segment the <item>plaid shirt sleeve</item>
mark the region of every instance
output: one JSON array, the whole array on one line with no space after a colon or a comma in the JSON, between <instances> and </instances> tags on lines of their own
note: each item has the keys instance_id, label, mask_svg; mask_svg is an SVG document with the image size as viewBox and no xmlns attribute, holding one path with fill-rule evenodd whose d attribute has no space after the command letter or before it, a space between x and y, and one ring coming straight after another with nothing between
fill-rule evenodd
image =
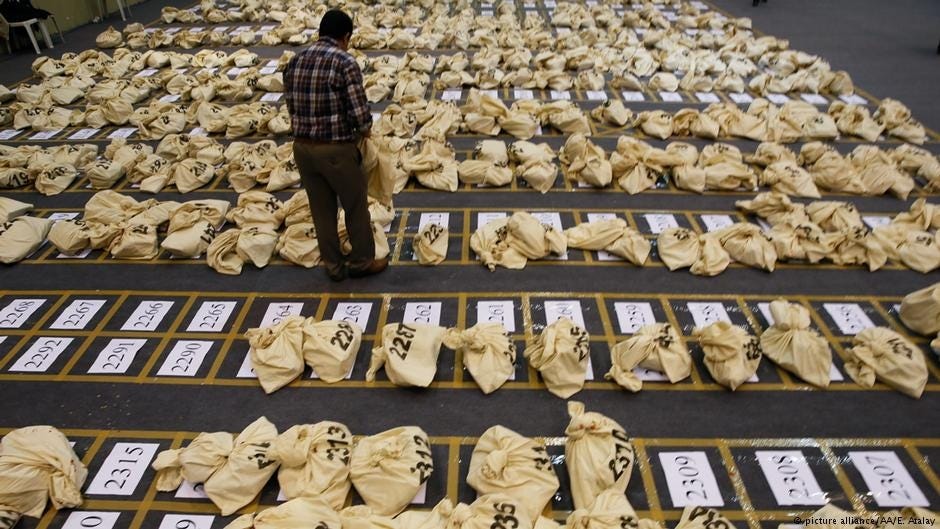
<instances>
[{"instance_id":1,"label":"plaid shirt sleeve","mask_svg":"<svg viewBox=\"0 0 940 529\"><path fill-rule=\"evenodd\" d=\"M355 125L356 130L361 133L371 128L372 124L372 117L368 101L364 89L362 72L358 64L355 60L349 60L345 69L346 87L348 98L350 105L351 120Z\"/></svg>"}]
</instances>

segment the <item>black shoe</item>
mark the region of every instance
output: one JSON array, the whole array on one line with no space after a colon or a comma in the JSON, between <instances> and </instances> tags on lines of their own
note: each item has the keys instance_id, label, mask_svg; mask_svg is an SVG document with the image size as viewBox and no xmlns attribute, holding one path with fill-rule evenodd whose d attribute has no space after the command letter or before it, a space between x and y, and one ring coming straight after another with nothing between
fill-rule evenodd
<instances>
[{"instance_id":1,"label":"black shoe","mask_svg":"<svg viewBox=\"0 0 940 529\"><path fill-rule=\"evenodd\" d=\"M343 263L340 268L339 272L335 273L330 272L329 268L325 268L326 273L331 280L335 282L340 282L344 280L348 277L349 273L347 265Z\"/></svg>"},{"instance_id":2,"label":"black shoe","mask_svg":"<svg viewBox=\"0 0 940 529\"><path fill-rule=\"evenodd\" d=\"M382 259L374 259L365 268L357 269L353 268L349 269L349 277L354 278L360 278L379 273L386 269L389 263L387 257Z\"/></svg>"}]
</instances>

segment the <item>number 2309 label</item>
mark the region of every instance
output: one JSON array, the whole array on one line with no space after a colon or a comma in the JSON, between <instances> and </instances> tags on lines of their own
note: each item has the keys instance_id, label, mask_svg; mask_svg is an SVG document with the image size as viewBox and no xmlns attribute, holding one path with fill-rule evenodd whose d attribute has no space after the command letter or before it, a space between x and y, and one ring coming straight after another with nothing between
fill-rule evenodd
<instances>
[{"instance_id":1,"label":"number 2309 label","mask_svg":"<svg viewBox=\"0 0 940 529\"><path fill-rule=\"evenodd\" d=\"M705 451L690 451L688 452L661 452L659 456L666 478L672 502L675 507L695 506L718 507L723 506L725 502L722 498Z\"/></svg>"}]
</instances>

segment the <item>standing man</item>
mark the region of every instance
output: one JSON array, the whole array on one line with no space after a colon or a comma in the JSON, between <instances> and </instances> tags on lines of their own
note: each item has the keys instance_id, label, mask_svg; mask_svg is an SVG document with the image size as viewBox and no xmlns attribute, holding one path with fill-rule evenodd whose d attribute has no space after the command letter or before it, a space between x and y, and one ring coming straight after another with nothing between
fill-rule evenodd
<instances>
[{"instance_id":1,"label":"standing man","mask_svg":"<svg viewBox=\"0 0 940 529\"><path fill-rule=\"evenodd\" d=\"M372 225L367 202L367 178L360 167L361 157L357 142L371 134L372 118L364 89L362 73L356 61L347 51L353 30L353 20L341 10L330 10L324 14L320 24L318 41L292 59L284 71L285 96L291 119L294 139L293 152L309 201L323 264L329 277L335 281L341 281L347 277L362 277L380 272L388 266L387 257L376 261ZM347 262L341 252L337 228L337 197L345 212L346 225L352 249Z\"/></svg>"}]
</instances>

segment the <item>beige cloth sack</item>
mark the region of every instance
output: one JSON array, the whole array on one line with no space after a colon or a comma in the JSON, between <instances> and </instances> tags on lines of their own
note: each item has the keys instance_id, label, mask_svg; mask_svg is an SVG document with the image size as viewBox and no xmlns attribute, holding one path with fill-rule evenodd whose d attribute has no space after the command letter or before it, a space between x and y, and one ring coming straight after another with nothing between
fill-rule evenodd
<instances>
[{"instance_id":1,"label":"beige cloth sack","mask_svg":"<svg viewBox=\"0 0 940 529\"><path fill-rule=\"evenodd\" d=\"M395 180L394 168L395 162L393 154L383 143L370 137L363 139L359 146L362 159L361 165L363 172L368 176L368 195L382 204L391 205L393 196Z\"/></svg>"},{"instance_id":2,"label":"beige cloth sack","mask_svg":"<svg viewBox=\"0 0 940 529\"><path fill-rule=\"evenodd\" d=\"M286 213L283 203L270 193L259 191L248 191L239 195L236 207L232 208L226 215L226 219L241 228L253 226L264 226L274 230L278 229L284 220Z\"/></svg>"},{"instance_id":3,"label":"beige cloth sack","mask_svg":"<svg viewBox=\"0 0 940 529\"><path fill-rule=\"evenodd\" d=\"M940 332L940 282L908 294L903 298L899 313L901 319L905 326L919 334L927 336Z\"/></svg>"},{"instance_id":4,"label":"beige cloth sack","mask_svg":"<svg viewBox=\"0 0 940 529\"><path fill-rule=\"evenodd\" d=\"M34 207L33 205L28 203L22 202L11 198L0 196L0 223L5 223L24 214Z\"/></svg>"},{"instance_id":5,"label":"beige cloth sack","mask_svg":"<svg viewBox=\"0 0 940 529\"><path fill-rule=\"evenodd\" d=\"M607 100L601 105L597 107L590 112L591 117L597 121L614 125L618 127L624 127L635 119L633 112L626 108L620 100Z\"/></svg>"},{"instance_id":6,"label":"beige cloth sack","mask_svg":"<svg viewBox=\"0 0 940 529\"><path fill-rule=\"evenodd\" d=\"M227 432L201 433L185 448L166 450L158 454L151 466L156 472L156 489L165 493L176 490L184 479L193 484L203 483L205 492L211 501L220 509L223 516L227 516L252 502L277 469L279 463L274 446L277 436L276 427L265 418L261 417L246 427L237 437Z\"/></svg>"},{"instance_id":7,"label":"beige cloth sack","mask_svg":"<svg viewBox=\"0 0 940 529\"><path fill-rule=\"evenodd\" d=\"M693 329L693 335L699 342L704 354L704 362L715 381L733 391L755 374L761 360L761 350L760 341L742 328L725 321L719 321L702 328Z\"/></svg>"},{"instance_id":8,"label":"beige cloth sack","mask_svg":"<svg viewBox=\"0 0 940 529\"><path fill-rule=\"evenodd\" d=\"M586 184L595 187L605 187L611 184L612 178L612 167L602 148L594 144L581 134L573 134L567 141L563 152L566 152L572 145L573 154L567 157L568 164L566 175L568 179Z\"/></svg>"},{"instance_id":9,"label":"beige cloth sack","mask_svg":"<svg viewBox=\"0 0 940 529\"><path fill-rule=\"evenodd\" d=\"M23 215L0 225L0 263L11 264L20 261L35 252L44 242L53 224L53 220Z\"/></svg>"},{"instance_id":10,"label":"beige cloth sack","mask_svg":"<svg viewBox=\"0 0 940 529\"><path fill-rule=\"evenodd\" d=\"M934 235L924 231L909 231L903 241L897 250L900 261L906 266L921 273L928 273L940 267L940 246L937 242Z\"/></svg>"},{"instance_id":11,"label":"beige cloth sack","mask_svg":"<svg viewBox=\"0 0 940 529\"><path fill-rule=\"evenodd\" d=\"M477 229L470 238L470 247L478 257L483 265L488 267L492 272L498 265L510 269L523 269L527 262L527 258L515 249L507 244L509 218L504 218L491 221Z\"/></svg>"},{"instance_id":12,"label":"beige cloth sack","mask_svg":"<svg viewBox=\"0 0 940 529\"><path fill-rule=\"evenodd\" d=\"M761 185L770 186L774 191L783 193L791 196L811 198L820 198L820 194L811 175L804 169L800 167L793 161L779 161L771 164L764 169L759 178Z\"/></svg>"},{"instance_id":13,"label":"beige cloth sack","mask_svg":"<svg viewBox=\"0 0 940 529\"><path fill-rule=\"evenodd\" d=\"M241 230L237 240L235 250L240 259L244 262L252 262L256 267L261 268L267 266L274 254L278 239L278 235L274 230L267 227L259 226L252 226Z\"/></svg>"},{"instance_id":14,"label":"beige cloth sack","mask_svg":"<svg viewBox=\"0 0 940 529\"><path fill-rule=\"evenodd\" d=\"M803 306L780 299L771 302L770 309L774 322L760 337L761 348L765 356L788 371L817 387L825 388L829 386L832 355L828 343L817 331L810 329L811 322L809 311Z\"/></svg>"},{"instance_id":15,"label":"beige cloth sack","mask_svg":"<svg viewBox=\"0 0 940 529\"><path fill-rule=\"evenodd\" d=\"M600 492L600 493L590 499L589 505L577 509L570 514L565 525L565 529L621 529L626 528L649 529L663 529L659 522L649 519L640 519L622 491L615 487Z\"/></svg>"},{"instance_id":16,"label":"beige cloth sack","mask_svg":"<svg viewBox=\"0 0 940 529\"><path fill-rule=\"evenodd\" d=\"M343 527L341 519L330 504L324 498L313 496L308 497L296 498L257 513L249 513L238 517L228 524L224 529L338 529Z\"/></svg>"},{"instance_id":17,"label":"beige cloth sack","mask_svg":"<svg viewBox=\"0 0 940 529\"><path fill-rule=\"evenodd\" d=\"M106 189L111 187L125 174L125 169L121 164L114 161L104 160L98 160L91 165L86 171L86 175L94 189Z\"/></svg>"},{"instance_id":18,"label":"beige cloth sack","mask_svg":"<svg viewBox=\"0 0 940 529\"><path fill-rule=\"evenodd\" d=\"M749 266L766 270L770 272L774 270L777 258L776 250L770 238L756 225L748 223L739 222L713 233L733 260Z\"/></svg>"},{"instance_id":19,"label":"beige cloth sack","mask_svg":"<svg viewBox=\"0 0 940 529\"><path fill-rule=\"evenodd\" d=\"M25 186L35 180L34 176L24 169L12 167L10 168L4 168L0 169L0 189L16 188Z\"/></svg>"},{"instance_id":20,"label":"beige cloth sack","mask_svg":"<svg viewBox=\"0 0 940 529\"><path fill-rule=\"evenodd\" d=\"M804 205L800 203L793 203L786 194L775 192L759 193L751 200L735 201L736 207L747 213L751 213L763 218L772 225L787 223L796 225L810 220Z\"/></svg>"},{"instance_id":21,"label":"beige cloth sack","mask_svg":"<svg viewBox=\"0 0 940 529\"><path fill-rule=\"evenodd\" d=\"M531 519L536 519L551 501L559 486L559 482L543 442L525 437L505 427L497 425L486 430L479 438L471 456L467 478L467 482L481 497L490 494L498 494L517 499L519 511Z\"/></svg>"},{"instance_id":22,"label":"beige cloth sack","mask_svg":"<svg viewBox=\"0 0 940 529\"><path fill-rule=\"evenodd\" d=\"M90 247L90 230L84 221L80 220L63 220L54 222L48 234L49 242L54 245L59 252L66 255L75 255Z\"/></svg>"},{"instance_id":23,"label":"beige cloth sack","mask_svg":"<svg viewBox=\"0 0 940 529\"><path fill-rule=\"evenodd\" d=\"M303 373L304 367L302 352L304 335L303 330L305 317L299 316L288 316L276 324L268 327L248 329L245 334L250 347L249 354L251 364L264 391L269 394L289 384Z\"/></svg>"},{"instance_id":24,"label":"beige cloth sack","mask_svg":"<svg viewBox=\"0 0 940 529\"><path fill-rule=\"evenodd\" d=\"M515 172L516 176L523 179L530 187L542 193L545 193L554 186L557 175L557 166L553 163L542 160L530 160L516 165Z\"/></svg>"},{"instance_id":25,"label":"beige cloth sack","mask_svg":"<svg viewBox=\"0 0 940 529\"><path fill-rule=\"evenodd\" d=\"M237 228L232 228L217 235L207 247L206 252L207 264L217 272L228 275L240 275L244 261L235 251L240 236L241 230Z\"/></svg>"},{"instance_id":26,"label":"beige cloth sack","mask_svg":"<svg viewBox=\"0 0 940 529\"><path fill-rule=\"evenodd\" d=\"M191 158L184 160L173 166L171 170L171 176L180 193L188 193L209 183L213 179L215 172L214 167L207 163Z\"/></svg>"},{"instance_id":27,"label":"beige cloth sack","mask_svg":"<svg viewBox=\"0 0 940 529\"><path fill-rule=\"evenodd\" d=\"M678 269L691 267L699 258L699 234L685 228L676 227L664 230L657 237L657 250L660 258L670 271L674 271Z\"/></svg>"},{"instance_id":28,"label":"beige cloth sack","mask_svg":"<svg viewBox=\"0 0 940 529\"><path fill-rule=\"evenodd\" d=\"M513 174L511 169L504 164L502 165L487 160L475 159L469 159L459 163L457 170L460 182L468 184L482 185L492 187L499 187L507 185L511 182Z\"/></svg>"},{"instance_id":29,"label":"beige cloth sack","mask_svg":"<svg viewBox=\"0 0 940 529\"><path fill-rule=\"evenodd\" d=\"M814 201L806 206L805 210L811 221L819 226L824 230L828 232L838 232L865 228L860 214L853 204L848 202L828 201Z\"/></svg>"},{"instance_id":30,"label":"beige cloth sack","mask_svg":"<svg viewBox=\"0 0 940 529\"><path fill-rule=\"evenodd\" d=\"M402 529L445 529L454 511L454 505L449 499L444 498L430 511L407 510L395 518L396 525Z\"/></svg>"},{"instance_id":31,"label":"beige cloth sack","mask_svg":"<svg viewBox=\"0 0 940 529\"><path fill-rule=\"evenodd\" d=\"M831 236L823 232L819 226L809 221L793 224L787 222L774 225L768 234L772 241L779 260L789 261L794 260L804 260L814 264L820 262L833 251L833 240Z\"/></svg>"},{"instance_id":32,"label":"beige cloth sack","mask_svg":"<svg viewBox=\"0 0 940 529\"><path fill-rule=\"evenodd\" d=\"M170 216L166 238L161 243L162 248L177 257L194 258L201 256L206 251L216 235L216 227L221 225L230 206L229 201L208 199L199 201L192 201L184 203L174 210Z\"/></svg>"},{"instance_id":33,"label":"beige cloth sack","mask_svg":"<svg viewBox=\"0 0 940 529\"><path fill-rule=\"evenodd\" d=\"M673 118L668 112L662 111L646 111L640 113L637 117L634 126L639 126L642 132L652 137L665 140L673 134Z\"/></svg>"},{"instance_id":34,"label":"beige cloth sack","mask_svg":"<svg viewBox=\"0 0 940 529\"><path fill-rule=\"evenodd\" d=\"M70 186L78 178L78 171L74 166L67 164L55 164L44 167L39 173L34 184L37 190L47 196L56 195L62 192Z\"/></svg>"},{"instance_id":35,"label":"beige cloth sack","mask_svg":"<svg viewBox=\"0 0 940 529\"><path fill-rule=\"evenodd\" d=\"M107 249L112 256L117 259L140 260L149 260L155 258L158 253L158 239L156 226L144 224L130 224L120 230Z\"/></svg>"},{"instance_id":36,"label":"beige cloth sack","mask_svg":"<svg viewBox=\"0 0 940 529\"><path fill-rule=\"evenodd\" d=\"M87 469L72 449L67 438L53 426L31 426L11 431L0 440L0 511L7 517L13 517L11 528L20 516L38 518L43 515L47 502L51 501L53 508L57 510L78 507L83 503L81 489L87 477Z\"/></svg>"},{"instance_id":37,"label":"beige cloth sack","mask_svg":"<svg viewBox=\"0 0 940 529\"><path fill-rule=\"evenodd\" d=\"M366 376L366 381L374 381L376 373L384 366L390 381L399 386L429 387L437 370L437 361L446 329L440 326L417 323L406 324L402 323L386 324L382 330L380 345L372 350L372 356Z\"/></svg>"},{"instance_id":38,"label":"beige cloth sack","mask_svg":"<svg viewBox=\"0 0 940 529\"><path fill-rule=\"evenodd\" d=\"M532 518L528 516L526 507L520 498L499 493L481 495L470 505L461 503L456 506L446 525L446 529L534 529L535 525Z\"/></svg>"},{"instance_id":39,"label":"beige cloth sack","mask_svg":"<svg viewBox=\"0 0 940 529\"><path fill-rule=\"evenodd\" d=\"M847 351L848 355L845 362L845 370L853 380L862 387L869 388L873 386L876 378L891 387L913 398L919 398L923 392L928 376L926 362L922 351L914 344L896 332L885 327L866 328L854 336L852 348Z\"/></svg>"},{"instance_id":40,"label":"beige cloth sack","mask_svg":"<svg viewBox=\"0 0 940 529\"><path fill-rule=\"evenodd\" d=\"M396 428L371 436L360 439L354 448L352 454L350 476L353 486L369 507L378 514L392 517L405 509L416 495L420 487L430 476L434 469L430 443L427 435L421 428L414 426L405 426Z\"/></svg>"},{"instance_id":41,"label":"beige cloth sack","mask_svg":"<svg viewBox=\"0 0 940 529\"><path fill-rule=\"evenodd\" d=\"M310 221L296 224L289 225L280 236L275 250L281 258L296 265L311 268L316 266L320 263L321 259L315 227Z\"/></svg>"},{"instance_id":42,"label":"beige cloth sack","mask_svg":"<svg viewBox=\"0 0 940 529\"><path fill-rule=\"evenodd\" d=\"M612 490L620 493L622 498L629 481L635 461L634 448L622 426L610 418L595 412L586 412L584 403L569 401L567 408L571 419L565 431L566 436L565 451L566 463L571 483L572 497L576 509L587 509L594 503L596 498L605 491Z\"/></svg>"},{"instance_id":43,"label":"beige cloth sack","mask_svg":"<svg viewBox=\"0 0 940 529\"><path fill-rule=\"evenodd\" d=\"M314 497L323 500L332 508L337 510L343 507L351 486L349 479L353 437L348 428L340 422L324 421L314 424L295 425L279 435L275 442L275 450L281 462L278 472L278 482L284 495L289 499Z\"/></svg>"},{"instance_id":44,"label":"beige cloth sack","mask_svg":"<svg viewBox=\"0 0 940 529\"><path fill-rule=\"evenodd\" d=\"M632 371L636 368L643 368L664 373L671 383L676 383L691 375L692 360L689 351L673 327L665 323L657 323L643 326L630 338L616 344L611 350L611 368L604 378L614 380L617 384L632 392L639 392L642 388L642 380Z\"/></svg>"},{"instance_id":45,"label":"beige cloth sack","mask_svg":"<svg viewBox=\"0 0 940 529\"><path fill-rule=\"evenodd\" d=\"M323 382L332 383L341 381L351 372L361 345L362 329L353 322L330 320L325 320L317 322L312 318L308 318L303 325L303 360L317 375Z\"/></svg>"},{"instance_id":46,"label":"beige cloth sack","mask_svg":"<svg viewBox=\"0 0 940 529\"><path fill-rule=\"evenodd\" d=\"M531 366L539 371L550 392L561 398L567 398L581 390L584 385L590 352L590 339L587 331L579 327L566 318L561 318L545 327L532 345L523 351Z\"/></svg>"},{"instance_id":47,"label":"beige cloth sack","mask_svg":"<svg viewBox=\"0 0 940 529\"><path fill-rule=\"evenodd\" d=\"M603 250L621 257L638 266L642 266L647 260L651 249L651 245L648 240L636 231L628 227L626 221L618 218L578 224L572 228L567 229L564 233L568 242L568 247L597 251Z\"/></svg>"},{"instance_id":48,"label":"beige cloth sack","mask_svg":"<svg viewBox=\"0 0 940 529\"><path fill-rule=\"evenodd\" d=\"M567 243L563 234L556 231L552 226L541 223L537 218L526 212L519 211L510 216L506 225L507 231L506 244L528 259L541 259L551 254L562 255L567 252Z\"/></svg>"},{"instance_id":49,"label":"beige cloth sack","mask_svg":"<svg viewBox=\"0 0 940 529\"><path fill-rule=\"evenodd\" d=\"M115 30L113 26L109 26L108 29L98 35L95 40L97 47L106 49L109 48L115 48L119 46L123 43L123 37L120 31Z\"/></svg>"},{"instance_id":50,"label":"beige cloth sack","mask_svg":"<svg viewBox=\"0 0 940 529\"><path fill-rule=\"evenodd\" d=\"M437 265L444 261L447 255L449 239L449 233L447 228L435 223L429 223L423 227L416 236L414 240L414 247L418 260L421 265Z\"/></svg>"},{"instance_id":51,"label":"beige cloth sack","mask_svg":"<svg viewBox=\"0 0 940 529\"><path fill-rule=\"evenodd\" d=\"M502 323L481 322L466 330L448 329L443 339L444 345L460 353L464 364L484 394L492 393L508 381L514 372L517 353L516 348L508 332Z\"/></svg>"},{"instance_id":52,"label":"beige cloth sack","mask_svg":"<svg viewBox=\"0 0 940 529\"><path fill-rule=\"evenodd\" d=\"M397 519L377 513L373 509L366 505L356 505L342 509L339 514L344 529L398 529L399 525Z\"/></svg>"},{"instance_id":53,"label":"beige cloth sack","mask_svg":"<svg viewBox=\"0 0 940 529\"><path fill-rule=\"evenodd\" d=\"M717 236L709 233L699 236L699 250L697 259L690 269L691 274L711 277L717 275L723 272L731 262L731 256L725 249Z\"/></svg>"},{"instance_id":54,"label":"beige cloth sack","mask_svg":"<svg viewBox=\"0 0 940 529\"><path fill-rule=\"evenodd\" d=\"M675 529L705 529L728 528L735 527L734 523L718 511L712 508L695 506L686 506Z\"/></svg>"}]
</instances>

